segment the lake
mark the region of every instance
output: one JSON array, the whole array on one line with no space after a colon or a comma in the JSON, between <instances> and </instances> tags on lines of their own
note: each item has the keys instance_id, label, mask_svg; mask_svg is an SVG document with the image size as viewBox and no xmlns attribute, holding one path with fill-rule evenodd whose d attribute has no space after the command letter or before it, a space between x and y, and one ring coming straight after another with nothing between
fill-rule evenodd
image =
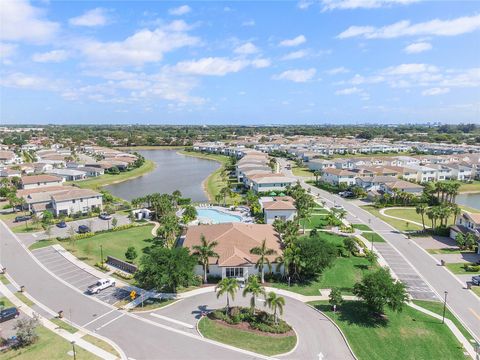
<instances>
[{"instance_id":1,"label":"lake","mask_svg":"<svg viewBox=\"0 0 480 360\"><path fill-rule=\"evenodd\" d=\"M156 163L156 168L151 172L137 178L120 183L104 187L114 195L127 200L147 195L153 193L171 193L176 190L180 190L183 197L187 197L198 202L208 200L207 196L203 190L202 183L209 175L220 167L219 163L214 161L187 156L177 153L177 150L143 150L138 152L147 159Z\"/></svg>"},{"instance_id":2,"label":"lake","mask_svg":"<svg viewBox=\"0 0 480 360\"><path fill-rule=\"evenodd\" d=\"M463 205L468 206L472 208L478 209L480 212L480 193L471 193L469 194L459 194L456 198L456 203L460 205Z\"/></svg>"}]
</instances>

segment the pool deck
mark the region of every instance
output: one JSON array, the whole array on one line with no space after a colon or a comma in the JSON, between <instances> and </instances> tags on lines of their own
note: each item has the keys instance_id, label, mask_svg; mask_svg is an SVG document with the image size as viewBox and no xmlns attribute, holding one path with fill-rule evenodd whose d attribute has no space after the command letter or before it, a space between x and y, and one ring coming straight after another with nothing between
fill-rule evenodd
<instances>
[{"instance_id":1,"label":"pool deck","mask_svg":"<svg viewBox=\"0 0 480 360\"><path fill-rule=\"evenodd\" d=\"M227 215L235 216L239 218L239 222L244 223L254 223L254 219L250 215L250 211L245 207L237 207L237 210L231 210L227 208L219 206L215 206L207 204L201 204L195 207L200 210L214 210L223 213ZM198 219L191 222L187 225L211 224L216 223L212 220L204 217L199 217Z\"/></svg>"}]
</instances>

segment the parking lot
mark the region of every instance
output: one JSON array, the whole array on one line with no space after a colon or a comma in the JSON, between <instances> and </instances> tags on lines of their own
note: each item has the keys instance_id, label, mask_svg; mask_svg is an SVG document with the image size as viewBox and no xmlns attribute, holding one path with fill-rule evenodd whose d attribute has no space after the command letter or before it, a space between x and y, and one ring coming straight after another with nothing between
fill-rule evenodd
<instances>
[{"instance_id":1,"label":"parking lot","mask_svg":"<svg viewBox=\"0 0 480 360\"><path fill-rule=\"evenodd\" d=\"M99 279L66 259L52 247L50 246L32 251L36 258L48 269L57 276L68 283L86 293L88 287L96 282ZM118 287L105 289L98 294L88 296L93 296L109 304L114 304L130 295L128 291Z\"/></svg>"}]
</instances>

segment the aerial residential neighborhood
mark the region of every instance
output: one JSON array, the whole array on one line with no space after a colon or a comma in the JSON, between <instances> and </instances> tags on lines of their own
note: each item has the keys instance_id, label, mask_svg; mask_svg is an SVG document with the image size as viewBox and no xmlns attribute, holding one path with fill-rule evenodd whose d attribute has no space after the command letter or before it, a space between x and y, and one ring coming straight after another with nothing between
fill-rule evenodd
<instances>
[{"instance_id":1,"label":"aerial residential neighborhood","mask_svg":"<svg viewBox=\"0 0 480 360\"><path fill-rule=\"evenodd\" d=\"M480 26L480 3L472 1L376 0L220 1L63 1L2 0L0 10L0 360L210 360L271 359L300 360L480 360L480 79L478 45Z\"/></svg>"}]
</instances>

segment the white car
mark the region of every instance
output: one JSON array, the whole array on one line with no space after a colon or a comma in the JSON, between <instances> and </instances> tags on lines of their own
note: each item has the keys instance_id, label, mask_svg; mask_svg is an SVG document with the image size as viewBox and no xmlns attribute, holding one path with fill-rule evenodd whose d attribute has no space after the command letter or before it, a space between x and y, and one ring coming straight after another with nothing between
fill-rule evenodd
<instances>
[{"instance_id":1,"label":"white car","mask_svg":"<svg viewBox=\"0 0 480 360\"><path fill-rule=\"evenodd\" d=\"M338 210L345 210L343 206L342 205L338 205L338 204L334 206L333 209Z\"/></svg>"},{"instance_id":2,"label":"white car","mask_svg":"<svg viewBox=\"0 0 480 360\"><path fill-rule=\"evenodd\" d=\"M115 280L111 278L106 278L104 279L100 279L94 284L88 287L87 292L90 294L97 294L101 291L107 288L111 287L115 287Z\"/></svg>"}]
</instances>

